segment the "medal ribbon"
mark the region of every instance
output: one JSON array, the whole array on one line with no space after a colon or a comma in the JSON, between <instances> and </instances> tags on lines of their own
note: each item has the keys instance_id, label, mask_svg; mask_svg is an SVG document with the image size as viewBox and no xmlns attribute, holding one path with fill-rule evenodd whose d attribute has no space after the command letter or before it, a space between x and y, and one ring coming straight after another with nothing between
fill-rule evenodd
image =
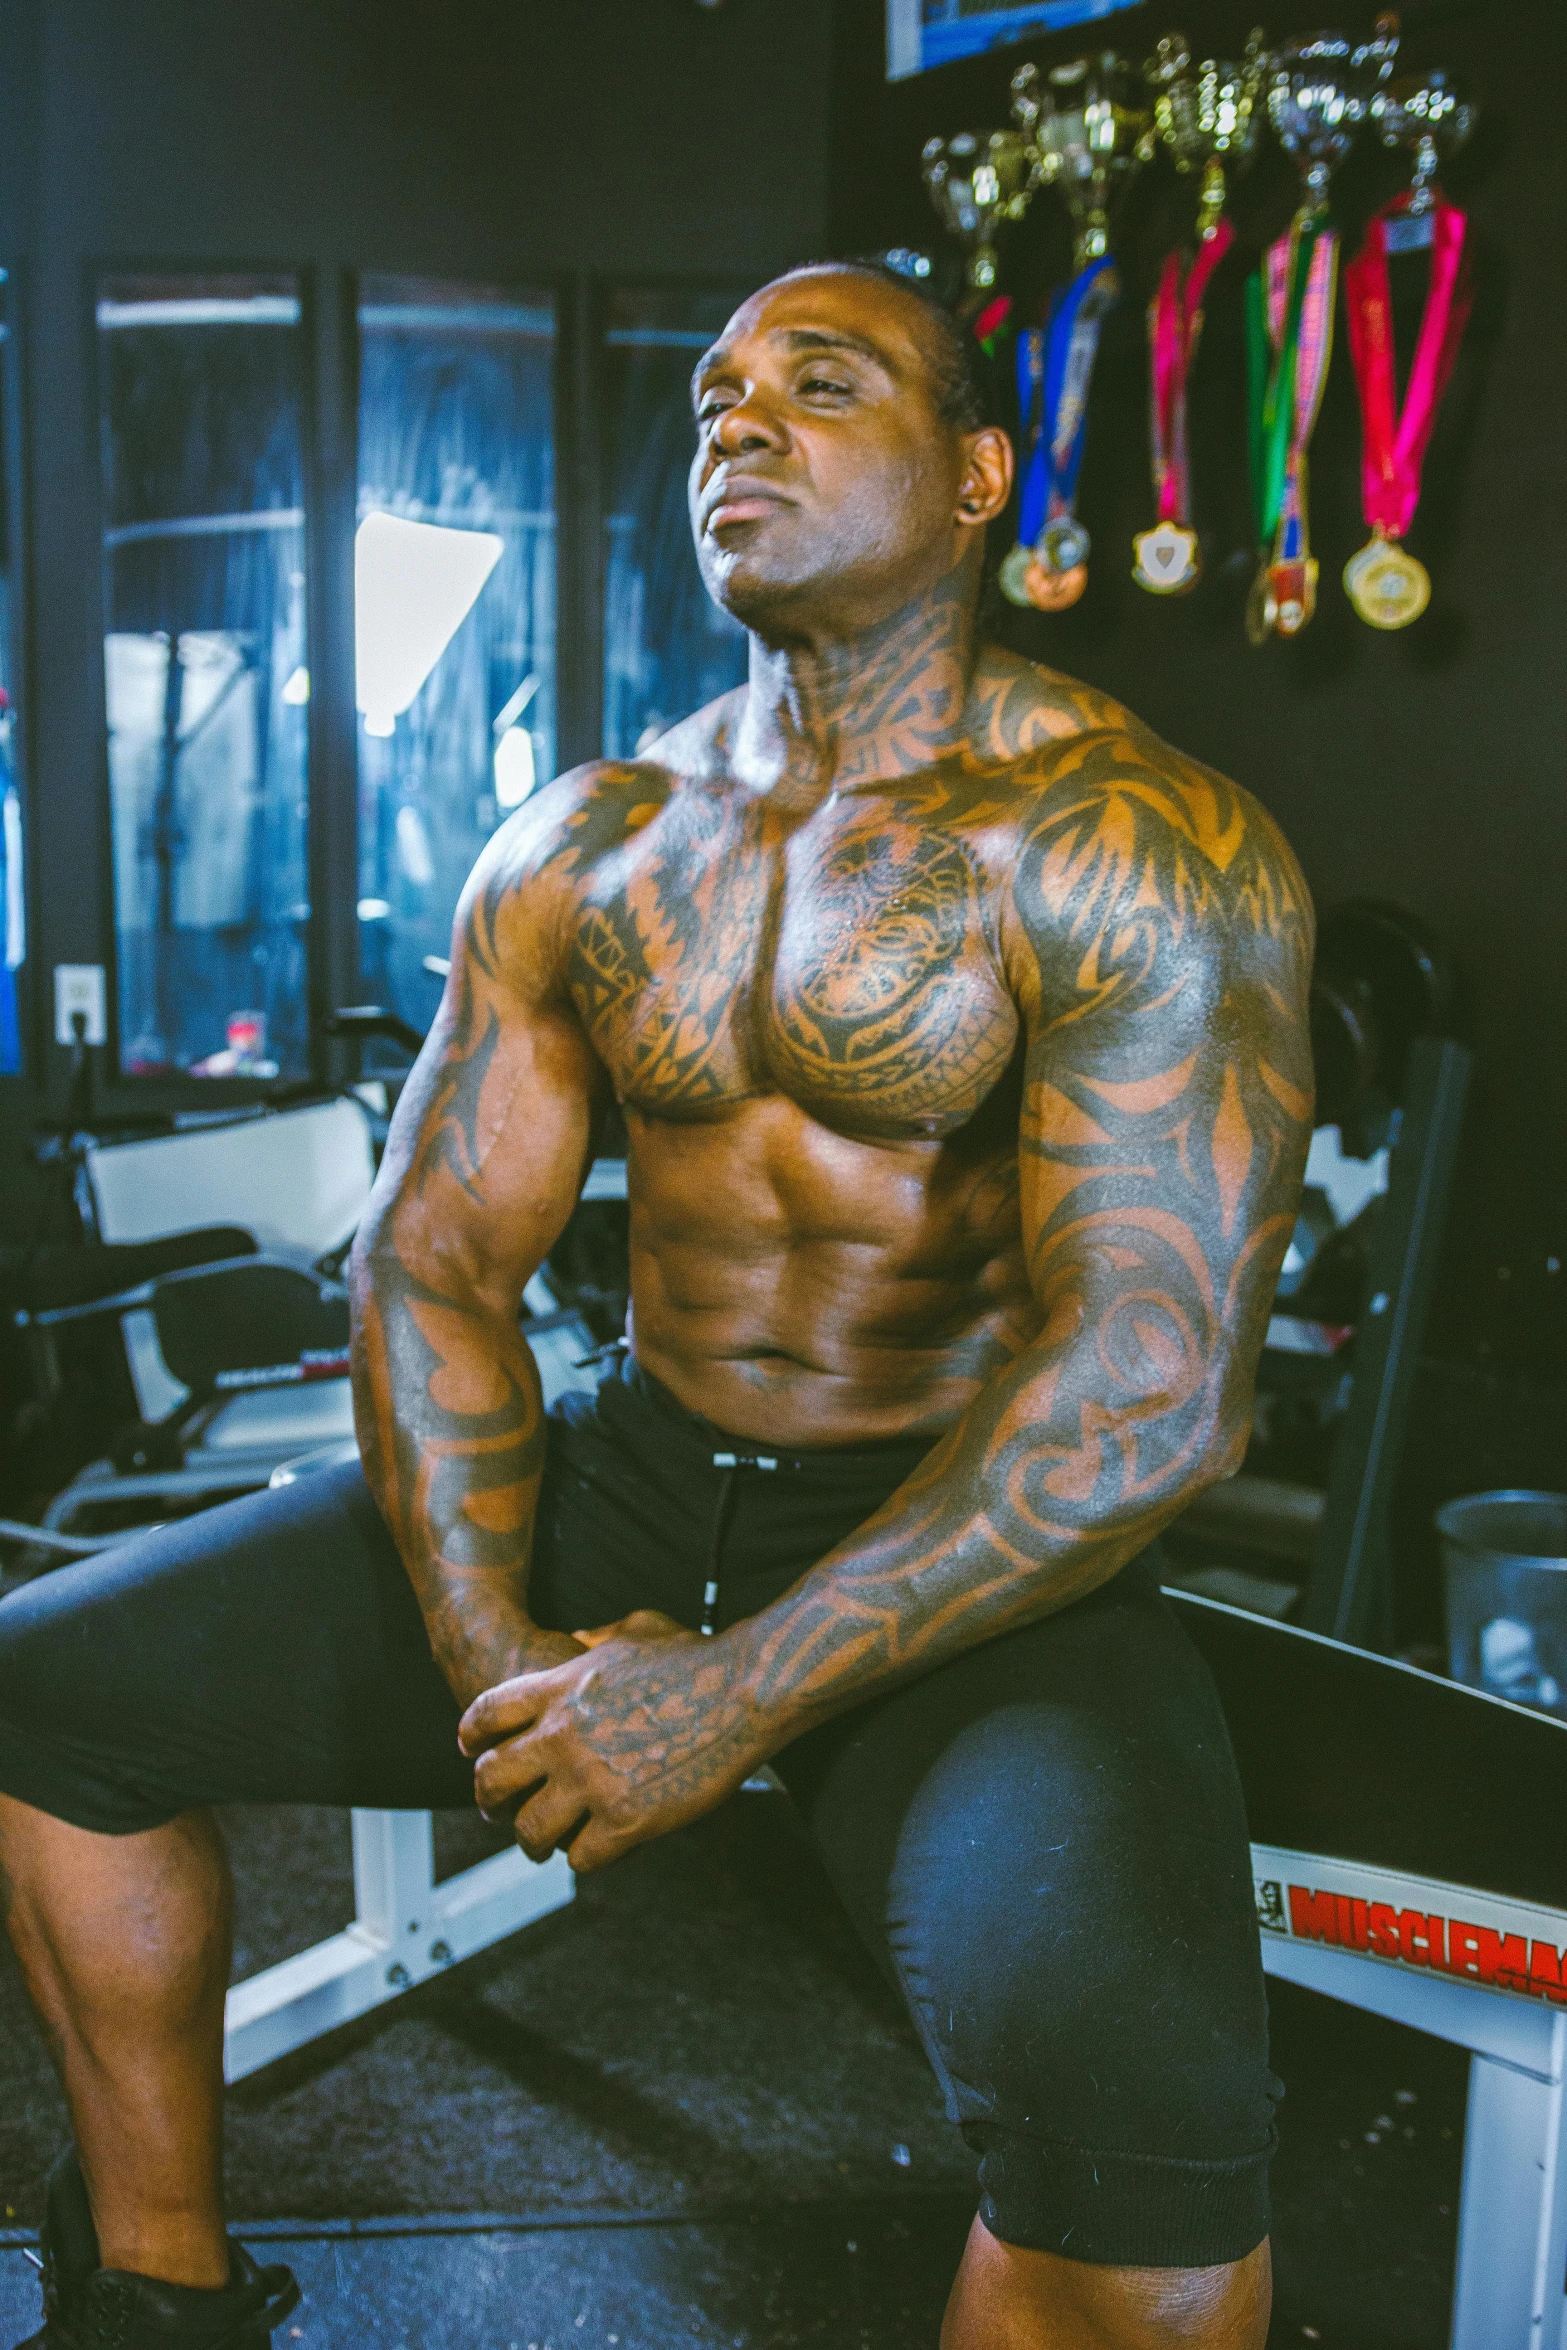
<instances>
[{"instance_id":1,"label":"medal ribbon","mask_svg":"<svg viewBox=\"0 0 1567 2350\"><path fill-rule=\"evenodd\" d=\"M1362 494L1366 522L1378 536L1400 539L1406 534L1418 505L1424 459L1438 409L1449 382L1470 309L1471 289L1464 262L1467 216L1438 193L1435 202L1429 285L1402 409L1396 410L1393 327L1387 261L1387 222L1407 210L1408 196L1399 197L1370 218L1360 252L1344 271L1349 338L1363 427Z\"/></svg>"},{"instance_id":2,"label":"medal ribbon","mask_svg":"<svg viewBox=\"0 0 1567 2350\"><path fill-rule=\"evenodd\" d=\"M1088 394L1103 321L1119 296L1120 287L1111 256L1103 256L1088 265L1053 298L1045 327L1018 336L1019 409L1025 420L1030 453L1020 504L1018 539L1025 547L1036 544L1047 522L1072 511L1084 443Z\"/></svg>"},{"instance_id":3,"label":"medal ribbon","mask_svg":"<svg viewBox=\"0 0 1567 2350\"><path fill-rule=\"evenodd\" d=\"M1234 229L1227 217L1222 217L1200 247L1182 283L1182 253L1176 249L1167 256L1148 318L1152 376L1150 414L1153 477L1157 496L1159 522L1184 522L1189 518L1190 502L1186 387L1202 327L1202 304L1209 279L1234 242Z\"/></svg>"},{"instance_id":4,"label":"medal ribbon","mask_svg":"<svg viewBox=\"0 0 1567 2350\"><path fill-rule=\"evenodd\" d=\"M1305 453L1316 421L1330 359L1338 256L1338 235L1319 221L1298 217L1288 232L1264 253L1262 270L1247 281L1247 321L1253 486L1260 543L1273 542L1275 562L1297 561L1307 554L1305 522Z\"/></svg>"}]
</instances>

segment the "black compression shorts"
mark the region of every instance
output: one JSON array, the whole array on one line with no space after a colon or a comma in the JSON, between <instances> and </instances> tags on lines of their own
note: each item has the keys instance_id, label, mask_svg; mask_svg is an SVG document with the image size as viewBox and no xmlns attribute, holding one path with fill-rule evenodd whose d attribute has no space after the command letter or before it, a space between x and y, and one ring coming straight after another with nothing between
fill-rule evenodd
<instances>
[{"instance_id":1,"label":"black compression shorts","mask_svg":"<svg viewBox=\"0 0 1567 2350\"><path fill-rule=\"evenodd\" d=\"M979 2168L982 2218L1001 2240L1106 2265L1200 2267L1244 2257L1265 2235L1273 2099L1246 1830L1231 1750L1210 1677L1158 1592L1152 1553L1098 1591L1034 1626L1000 1636L797 1741L774 1759L859 1930L901 1993ZM206 1803L270 1801L422 1809L471 1803L471 1771L455 1746L457 1708L428 1651L420 1612L358 1467L325 1472L157 1530L29 1584L0 1603L0 1790L87 1829L129 1834ZM592 1396L570 1395L553 1413L530 1592L537 1619L565 1631L651 1606L695 1627L714 1579L720 1625L764 1607L882 1503L921 1456L910 1443L776 1457L712 1428L629 1362Z\"/></svg>"}]
</instances>

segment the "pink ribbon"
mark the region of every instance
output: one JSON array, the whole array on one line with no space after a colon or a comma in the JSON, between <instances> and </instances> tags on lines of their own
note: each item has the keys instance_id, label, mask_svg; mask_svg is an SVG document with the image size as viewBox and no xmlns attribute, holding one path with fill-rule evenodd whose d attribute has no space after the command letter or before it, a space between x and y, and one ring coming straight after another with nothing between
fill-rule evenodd
<instances>
[{"instance_id":1,"label":"pink ribbon","mask_svg":"<svg viewBox=\"0 0 1567 2350\"><path fill-rule=\"evenodd\" d=\"M1199 248L1183 283L1181 250L1173 250L1166 258L1149 316L1152 372L1150 415L1153 471L1160 522L1184 522L1189 518L1190 506L1186 387L1202 327L1202 303L1209 280L1234 241L1234 229L1227 217L1221 217Z\"/></svg>"},{"instance_id":2,"label":"pink ribbon","mask_svg":"<svg viewBox=\"0 0 1567 2350\"><path fill-rule=\"evenodd\" d=\"M1396 410L1393 331L1387 260L1386 221L1407 209L1408 196L1398 198L1371 217L1360 252L1344 272L1349 336L1363 426L1362 493L1366 522L1376 533L1396 539L1406 535L1419 501L1423 464L1438 408L1448 384L1469 314L1472 293L1464 262L1467 222L1462 212L1439 194L1436 199L1429 286L1402 410Z\"/></svg>"}]
</instances>

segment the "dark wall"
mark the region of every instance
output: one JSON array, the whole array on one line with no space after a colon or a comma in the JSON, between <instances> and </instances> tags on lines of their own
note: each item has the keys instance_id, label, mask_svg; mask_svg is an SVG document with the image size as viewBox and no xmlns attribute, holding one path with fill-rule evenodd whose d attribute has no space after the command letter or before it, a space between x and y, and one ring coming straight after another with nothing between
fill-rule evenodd
<instances>
[{"instance_id":1,"label":"dark wall","mask_svg":"<svg viewBox=\"0 0 1567 2350\"><path fill-rule=\"evenodd\" d=\"M1450 1361L1486 1366L1487 1411L1505 1418L1510 1374L1559 1379L1567 1365L1562 1259L1567 1256L1564 886L1567 882L1563 639L1567 228L1559 99L1564 65L1560 0L1497 0L1489 7L1450 7L1406 36L1404 63L1443 62L1482 111L1479 133L1444 175L1451 195L1471 210L1479 274L1474 321L1428 461L1425 497L1411 540L1436 580L1431 611L1409 631L1383 637L1355 619L1337 583L1343 561L1367 536L1358 505L1358 415L1342 329L1312 460L1313 539L1323 567L1319 614L1304 638L1254 651L1243 638L1240 612L1255 560L1246 481L1242 283L1258 245L1285 228L1297 196L1293 168L1271 142L1234 202L1240 244L1215 278L1194 394L1194 468L1207 574L1186 600L1146 596L1130 579L1131 535L1154 519L1148 471L1144 310L1159 257L1190 227L1193 195L1163 163L1142 175L1118 239L1128 292L1107 330L1093 397L1080 507L1096 542L1089 594L1069 615L1009 615L1002 628L1015 647L1121 694L1163 733L1250 786L1279 817L1301 856L1320 905L1363 893L1397 898L1434 923L1459 957L1465 990L1459 1029L1477 1053L1476 1079L1430 1347ZM879 0L842 0L831 164L836 249L936 241L918 162L927 135L1006 121L1008 74L1023 54L1053 61L1092 44L1085 31L886 85ZM1098 38L1140 61L1173 22L1186 28L1196 55L1236 54L1254 18L1252 0L1171 0L1108 19ZM1046 192L1002 258L1021 297L1034 302L1070 267L1063 208ZM1368 208L1395 192L1408 167L1373 147L1353 161L1334 190L1349 252ZM1334 10L1288 6L1268 13L1271 32L1311 29ZM1422 287L1398 318L1407 355ZM1491 1448L1485 1474L1523 1468ZM1344 13L1350 30L1369 31L1369 14Z\"/></svg>"},{"instance_id":2,"label":"dark wall","mask_svg":"<svg viewBox=\"0 0 1567 2350\"><path fill-rule=\"evenodd\" d=\"M12 0L0 9L0 257L18 286L27 447L22 469L30 530L30 672L23 704L30 799L35 1071L59 1105L65 1056L46 1043L49 974L56 961L108 961L110 948L92 280L103 266L211 263L291 265L304 271L322 400L316 420L312 567L312 783L316 870L352 858L352 414L348 273L360 268L563 285L563 315L583 334L582 286L592 276L762 277L820 248L824 234L831 0L788 0L786 41L779 0L732 0L715 14L679 0L227 0ZM30 1082L0 1081L0 1215L23 1220L24 1140L39 1099ZM563 467L582 461L583 416L561 416ZM561 665L584 658L570 624L571 582L563 579ZM337 732L320 680L336 675Z\"/></svg>"}]
</instances>

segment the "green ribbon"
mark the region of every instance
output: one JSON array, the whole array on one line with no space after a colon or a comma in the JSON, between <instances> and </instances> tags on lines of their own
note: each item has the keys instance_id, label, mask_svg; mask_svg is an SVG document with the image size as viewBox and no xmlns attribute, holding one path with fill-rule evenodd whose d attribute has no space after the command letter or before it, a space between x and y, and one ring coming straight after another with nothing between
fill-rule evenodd
<instances>
[{"instance_id":1,"label":"green ribbon","mask_svg":"<svg viewBox=\"0 0 1567 2350\"><path fill-rule=\"evenodd\" d=\"M1283 335L1275 352L1268 329L1266 293L1262 271L1253 272L1246 281L1246 312L1250 469L1259 545L1272 546L1284 500L1295 411L1297 358L1302 311L1317 239L1325 223L1312 221L1295 230Z\"/></svg>"}]
</instances>

